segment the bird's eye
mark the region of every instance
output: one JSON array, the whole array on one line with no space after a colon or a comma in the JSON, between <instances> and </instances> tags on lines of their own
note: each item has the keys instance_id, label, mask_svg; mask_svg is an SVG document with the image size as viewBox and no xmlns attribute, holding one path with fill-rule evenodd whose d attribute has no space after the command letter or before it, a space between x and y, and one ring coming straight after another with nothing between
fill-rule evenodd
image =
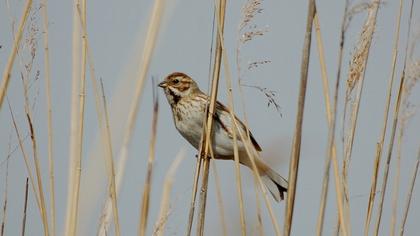
<instances>
[{"instance_id":1,"label":"bird's eye","mask_svg":"<svg viewBox=\"0 0 420 236\"><path fill-rule=\"evenodd\" d=\"M178 84L180 82L179 79L174 79L173 82L174 84Z\"/></svg>"}]
</instances>

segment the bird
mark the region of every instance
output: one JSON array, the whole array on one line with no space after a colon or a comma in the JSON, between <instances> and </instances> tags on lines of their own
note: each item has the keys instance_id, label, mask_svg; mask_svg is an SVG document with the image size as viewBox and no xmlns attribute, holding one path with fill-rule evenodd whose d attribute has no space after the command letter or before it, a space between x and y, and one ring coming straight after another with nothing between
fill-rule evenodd
<instances>
[{"instance_id":1,"label":"bird","mask_svg":"<svg viewBox=\"0 0 420 236\"><path fill-rule=\"evenodd\" d=\"M165 77L163 81L158 84L164 91L166 97L172 111L173 119L176 128L179 132L194 148L199 149L203 128L203 122L206 115L206 108L210 101L209 96L202 92L195 81L191 77L184 73L180 72L173 72ZM235 123L232 122L232 117L228 108L217 100L215 106L215 110L213 116L213 125L212 130L213 134L211 142L214 158L222 160L234 160L234 131ZM261 177L261 180L277 202L284 199L284 193L286 193L288 188L288 181L280 175L266 164L261 158L254 158L256 166ZM253 148L258 152L263 151L253 135L242 121L238 119L235 114L234 118L238 127L236 130L239 163L253 170L251 159L247 153L244 140L240 138L239 131L246 136L249 132L249 137Z\"/></svg>"}]
</instances>

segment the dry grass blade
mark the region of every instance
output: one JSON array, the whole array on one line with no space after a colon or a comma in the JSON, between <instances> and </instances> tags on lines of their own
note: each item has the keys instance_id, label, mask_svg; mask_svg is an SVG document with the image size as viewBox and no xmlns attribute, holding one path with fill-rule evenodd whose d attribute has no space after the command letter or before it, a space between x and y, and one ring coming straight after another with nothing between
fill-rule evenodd
<instances>
[{"instance_id":1,"label":"dry grass blade","mask_svg":"<svg viewBox=\"0 0 420 236\"><path fill-rule=\"evenodd\" d=\"M36 189L36 187L33 175L31 170L29 158L27 156L26 152L24 148L23 143L17 124L15 120L14 114L9 102L8 103L12 121L14 128L18 141L21 152L24 159L25 165L26 168L29 176L30 184L31 182L31 187L34 193L38 209L39 209L41 217L42 219L42 211L39 194Z\"/></svg>"},{"instance_id":2,"label":"dry grass blade","mask_svg":"<svg viewBox=\"0 0 420 236\"><path fill-rule=\"evenodd\" d=\"M72 69L72 85L71 108L70 141L70 151L69 180L67 210L65 231L65 235L71 236L77 234L77 223L78 213L81 170L82 146L83 142L85 95L86 63L87 46L84 32L86 32L86 0L74 0L73 5L73 32ZM82 27L79 23L79 6L81 9ZM82 47L80 47L80 40L82 43Z\"/></svg>"},{"instance_id":3,"label":"dry grass blade","mask_svg":"<svg viewBox=\"0 0 420 236\"><path fill-rule=\"evenodd\" d=\"M284 228L284 235L289 236L291 232L293 215L295 199L297 180L299 167L300 151L303 119L306 90L308 76L309 62L311 43L313 20L315 16L316 11L315 2L314 0L308 0L308 7L305 36L302 56L301 67L301 74L299 92L298 102L297 104L298 108L296 119L296 123L292 149L290 158L289 175L289 185L287 197L286 210Z\"/></svg>"},{"instance_id":4,"label":"dry grass blade","mask_svg":"<svg viewBox=\"0 0 420 236\"><path fill-rule=\"evenodd\" d=\"M155 150L157 130L157 126L159 106L159 102L155 84L152 82L153 100L153 109L152 126L150 138L149 149L149 154L147 166L147 170L145 182L143 190L143 194L142 198L140 215L139 234L140 236L144 236L146 233L148 218L150 199L150 194L152 182L152 175L153 167L155 156Z\"/></svg>"},{"instance_id":5,"label":"dry grass blade","mask_svg":"<svg viewBox=\"0 0 420 236\"><path fill-rule=\"evenodd\" d=\"M25 235L26 223L27 210L28 196L28 178L26 178L25 190L24 205L22 221L22 231L21 235L23 236Z\"/></svg>"},{"instance_id":6,"label":"dry grass blade","mask_svg":"<svg viewBox=\"0 0 420 236\"><path fill-rule=\"evenodd\" d=\"M319 14L317 11L314 19L314 23L316 31L317 47L319 55L322 76L323 86L323 91L326 109L326 114L328 125L331 126L331 120L332 118L330 100L328 79L327 74L327 70L325 60L324 50L319 20ZM328 195L329 179L331 162L331 157L330 159L328 155L325 162L325 168L323 177L320 208L317 223L317 230L316 235L322 235L324 222L325 211L326 203ZM333 143L332 150L332 156L336 157L336 148L335 143ZM342 30L344 30L344 18L343 20L342 25ZM347 4L344 11L347 12L347 8ZM342 56L339 60L341 65ZM342 50L342 47L339 49Z\"/></svg>"},{"instance_id":7,"label":"dry grass blade","mask_svg":"<svg viewBox=\"0 0 420 236\"><path fill-rule=\"evenodd\" d=\"M29 112L27 112L27 119L29 127L31 140L32 142L33 156L37 181L38 193L39 193L40 203L41 215L44 228L44 235L47 236L49 235L49 231L47 213L43 189L41 170L38 155L37 141L34 130L31 116Z\"/></svg>"},{"instance_id":8,"label":"dry grass blade","mask_svg":"<svg viewBox=\"0 0 420 236\"><path fill-rule=\"evenodd\" d=\"M267 195L267 189L263 185L260 174L255 163L255 159L258 154L255 150L251 144L249 131L245 134L238 132L239 134L240 140L246 140L245 145L245 149L248 156L251 157L252 170L254 174L255 180L256 181L260 191L263 193L263 197L265 201L267 208L269 212L276 235L281 235L281 231L276 219L274 212ZM219 24L218 28L220 40L222 48L222 53L224 65L226 79L226 83L228 90L229 107L232 107L228 109L235 127L234 132L235 137L236 135L236 130L240 130L236 121L236 119L233 119L234 115L233 104L233 95L231 90L232 84L231 74L226 51L224 44L223 35L221 31L221 27ZM246 232L242 228L242 233ZM237 181L237 185L242 183L238 182ZM240 174L236 179L240 178ZM238 189L240 191L239 186Z\"/></svg>"},{"instance_id":9,"label":"dry grass blade","mask_svg":"<svg viewBox=\"0 0 420 236\"><path fill-rule=\"evenodd\" d=\"M400 30L400 24L402 13L403 0L400 0L400 4L398 12L397 20L397 24L394 36L395 38L392 59L391 70L391 74L388 82L388 86L385 106L384 113L384 119L381 133L380 140L377 145L374 163L373 168L372 180L371 187L366 216L364 234L367 236L369 232L369 228L371 220L373 205L374 205L376 189L378 174L379 166L382 154L383 146L385 138L387 127L389 112L392 91L395 74L396 63L398 54L398 50Z\"/></svg>"},{"instance_id":10,"label":"dry grass blade","mask_svg":"<svg viewBox=\"0 0 420 236\"><path fill-rule=\"evenodd\" d=\"M210 159L208 157L210 147L211 149L210 142L212 133L213 115L214 114L217 96L220 73L222 53L222 49L220 39L218 36L216 39L216 48L213 66L213 76L210 95L210 99L208 107L206 121L204 126L205 130L202 135L202 142L200 146L199 155L198 159L202 159L202 161L196 160L203 164L202 175L203 175L200 196L199 219L197 223L197 235L203 235L204 233L205 214L207 197L208 179L210 163ZM226 0L221 0L216 3L219 7L216 15L217 21L221 26L221 33L223 30L225 16ZM189 230L187 233L189 236L191 232L191 228L189 225ZM195 180L198 181L198 178Z\"/></svg>"},{"instance_id":11,"label":"dry grass blade","mask_svg":"<svg viewBox=\"0 0 420 236\"><path fill-rule=\"evenodd\" d=\"M405 207L404 210L401 223L400 230L400 234L398 235L403 236L404 234L405 226L408 215L409 210L411 202L412 196L412 195L414 188L419 167L420 161L420 148L419 146L416 163L414 167L409 187L410 188L407 194Z\"/></svg>"},{"instance_id":12,"label":"dry grass blade","mask_svg":"<svg viewBox=\"0 0 420 236\"><path fill-rule=\"evenodd\" d=\"M170 194L174 180L174 177L177 169L179 165L185 156L185 153L182 149L178 154L174 161L172 163L166 175L164 183L162 197L160 205L160 210L159 215L157 219L153 233L153 235L160 236L164 235L164 231L165 225L166 224L169 212L169 208Z\"/></svg>"},{"instance_id":13,"label":"dry grass blade","mask_svg":"<svg viewBox=\"0 0 420 236\"><path fill-rule=\"evenodd\" d=\"M3 70L2 80L0 86L0 111L2 106L4 98L6 94L11 76L11 72L13 67L15 58L17 54L20 43L23 33L26 21L29 15L31 7L32 7L32 0L27 0L25 4L22 16L19 25L18 30L15 36L15 41L14 39L12 50L10 54L4 71Z\"/></svg>"},{"instance_id":14,"label":"dry grass blade","mask_svg":"<svg viewBox=\"0 0 420 236\"><path fill-rule=\"evenodd\" d=\"M214 174L216 189L216 194L218 206L220 214L220 224L221 222L223 236L227 236L227 227L226 223L227 223L225 215L225 209L223 201L221 187L220 178L218 173L217 168L214 161L212 163L213 176ZM211 155L213 159L213 154L211 154Z\"/></svg>"},{"instance_id":15,"label":"dry grass blade","mask_svg":"<svg viewBox=\"0 0 420 236\"><path fill-rule=\"evenodd\" d=\"M320 214L319 214L317 230L317 236L322 234L324 211L325 203L327 196L328 191L329 173L330 163L332 159L333 162L333 166L335 181L336 197L339 219L338 223L344 226L343 234L347 236L347 231L344 225L344 219L343 208L342 195L341 180L339 176L338 163L334 146L336 123L337 110L338 102L338 97L340 85L342 64L343 55L344 47L346 26L347 22L346 21L349 4L349 1L347 0L345 4L344 13L341 26L340 34L338 60L338 68L336 78L334 94L333 103L333 109L331 119L329 123L328 145L326 153L327 153L325 161L325 168L323 180L321 199Z\"/></svg>"},{"instance_id":16,"label":"dry grass blade","mask_svg":"<svg viewBox=\"0 0 420 236\"><path fill-rule=\"evenodd\" d=\"M113 215L115 223L115 235L118 236L120 235L120 229L118 209L117 200L117 196L115 184L115 171L113 157L113 152L111 138L111 134L109 120L109 116L107 107L107 103L102 80L101 81L101 87L103 106L103 112L105 120L105 128L102 124L101 128L105 131L101 131L106 135L103 135L104 139L104 145L106 149L106 158L105 162L107 163L108 174L109 178L109 193L111 197L112 201L112 205Z\"/></svg>"},{"instance_id":17,"label":"dry grass blade","mask_svg":"<svg viewBox=\"0 0 420 236\"><path fill-rule=\"evenodd\" d=\"M4 234L5 227L6 223L7 215L8 195L8 188L9 170L9 161L8 159L6 165L5 182L4 196L3 209L3 214L2 221L0 229L0 235L3 236ZM10 141L9 143L9 150L10 148Z\"/></svg>"},{"instance_id":18,"label":"dry grass blade","mask_svg":"<svg viewBox=\"0 0 420 236\"><path fill-rule=\"evenodd\" d=\"M374 234L376 236L379 234L381 219L387 184L390 164L391 160L394 143L397 125L398 124L400 108L401 102L404 95L404 90L405 82L406 74L405 76L406 71L408 52L408 42L407 44L405 52L404 66L401 77L399 87L398 94L396 99L394 111L393 116L393 121L391 131L390 141L387 152L387 157L385 166L384 171L383 180L381 188L381 193L376 222ZM410 39L413 10L414 0L412 0L411 3L409 21L408 26L407 39Z\"/></svg>"},{"instance_id":19,"label":"dry grass blade","mask_svg":"<svg viewBox=\"0 0 420 236\"><path fill-rule=\"evenodd\" d=\"M116 174L116 186L117 196L120 190L123 177L125 171L125 167L128 154L128 149L136 121L140 100L143 90L144 84L157 39L165 1L163 0L155 0L149 21L148 28L143 48L142 60L137 73L137 81L134 94L127 119L126 125L122 142L122 145L119 150L118 159L119 159ZM102 211L103 213L102 219L100 225L100 231L99 235L106 235L104 229L108 228L109 219L111 215L111 198L108 198L106 201Z\"/></svg>"},{"instance_id":20,"label":"dry grass blade","mask_svg":"<svg viewBox=\"0 0 420 236\"><path fill-rule=\"evenodd\" d=\"M48 21L47 0L41 0L41 7L43 27L44 51L44 58L45 82L46 97L47 109L48 149L49 174L50 196L50 206L51 228L51 234L54 235L56 234L56 226L55 194L54 171L53 146L52 139L53 141L52 120L52 111L51 88L50 67L49 52L48 29Z\"/></svg>"}]
</instances>

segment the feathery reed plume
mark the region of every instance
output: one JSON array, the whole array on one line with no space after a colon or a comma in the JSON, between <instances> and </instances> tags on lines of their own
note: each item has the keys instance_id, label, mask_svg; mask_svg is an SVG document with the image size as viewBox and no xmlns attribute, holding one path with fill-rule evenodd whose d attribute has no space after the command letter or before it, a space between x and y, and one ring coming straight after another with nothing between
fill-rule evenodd
<instances>
[{"instance_id":1,"label":"feathery reed plume","mask_svg":"<svg viewBox=\"0 0 420 236\"><path fill-rule=\"evenodd\" d=\"M33 104L30 104L29 94L32 86L39 78L40 72L36 71L34 81L31 85L30 78L34 63L37 50L37 34L39 31L37 24L35 22L37 18L37 11L33 11L33 13L30 17L30 24L28 24L28 34L25 39L25 43L21 52L26 50L23 49L28 49L29 58L27 62L23 62L23 58L20 62L23 64L24 70L21 74L21 80L23 84L24 105L24 109L32 146L32 152L34 165L38 191L40 203L41 214L41 218L43 225L44 235L49 235L49 231L47 211L44 195L42 179L40 161L39 163L38 143L34 125L33 120L32 110L36 103L36 96L35 96Z\"/></svg>"},{"instance_id":2,"label":"feathery reed plume","mask_svg":"<svg viewBox=\"0 0 420 236\"><path fill-rule=\"evenodd\" d=\"M184 158L185 156L185 151L181 149L172 163L165 177L164 185L163 190L160 206L160 210L159 215L155 224L154 230L153 233L154 236L161 236L164 234L164 230L167 219L169 215L169 208L170 194L172 187L176 171L179 165Z\"/></svg>"},{"instance_id":3,"label":"feathery reed plume","mask_svg":"<svg viewBox=\"0 0 420 236\"><path fill-rule=\"evenodd\" d=\"M267 196L267 190L264 186L261 179L258 169L256 165L255 158L257 157L259 158L258 154L253 147L251 143L250 137L250 133L248 132L245 134L241 132L238 132L240 139L245 141L244 145L246 153L250 157L252 168L253 173L258 186L260 191L263 192L263 196L272 221L273 226L275 231L277 235L281 235L281 232L269 200ZM234 131L234 136L236 136L236 130L240 130L238 126L239 126L235 119L233 119L234 115L233 104L232 81L232 78L228 61L226 50L224 45L223 34L221 31L221 25L218 26L220 41L221 43L223 60L226 79L227 91L229 102L229 107L230 105L229 111L231 118L236 129L233 129ZM247 123L244 124L247 125Z\"/></svg>"},{"instance_id":4,"label":"feathery reed plume","mask_svg":"<svg viewBox=\"0 0 420 236\"><path fill-rule=\"evenodd\" d=\"M143 91L143 87L146 76L147 75L150 63L156 43L160 27L160 24L164 8L165 0L155 0L149 21L148 28L143 48L142 60L136 77L138 78L135 88L134 96L131 103L126 123L122 144L119 150L118 158L119 160L116 172L116 188L117 196L120 190L123 177L125 171L125 167L128 154L128 147L130 143L135 125L141 97ZM105 235L105 231L101 229L108 228L108 224L111 213L111 199L108 197L102 210L103 214L102 215L103 219L101 222L100 227L101 231L98 235Z\"/></svg>"},{"instance_id":5,"label":"feathery reed plume","mask_svg":"<svg viewBox=\"0 0 420 236\"><path fill-rule=\"evenodd\" d=\"M383 146L387 129L387 125L388 121L390 104L394 79L395 79L395 71L397 58L398 54L398 50L400 30L400 25L402 13L403 0L400 0L397 18L397 23L394 36L395 38L392 58L391 71L390 77L388 82L388 86L384 111L384 119L382 128L379 142L377 143L374 162L373 169L370 193L369 197L366 217L365 224L364 235L368 236L372 213L373 206L374 206L376 190L378 174L379 166L382 155Z\"/></svg>"},{"instance_id":6,"label":"feathery reed plume","mask_svg":"<svg viewBox=\"0 0 420 236\"><path fill-rule=\"evenodd\" d=\"M157 130L157 126L159 111L159 100L157 91L156 90L155 81L152 77L153 106L152 126L149 144L149 154L147 166L147 171L143 191L142 201L141 202L140 221L138 233L140 236L144 236L146 232L149 212L150 196L151 189L152 185L152 174L155 156L155 151Z\"/></svg>"},{"instance_id":7,"label":"feathery reed plume","mask_svg":"<svg viewBox=\"0 0 420 236\"><path fill-rule=\"evenodd\" d=\"M348 170L351 159L359 112L360 103L364 86L365 74L370 49L375 31L377 15L381 1L373 0L372 1L368 9L368 15L362 30L356 50L353 55L350 64L347 81L345 105L345 110L347 107L346 103L352 100L352 91L356 88L354 100L350 109L351 112L349 131L348 135L345 135L344 154L342 170L343 185L344 199L343 198L347 230L351 230L350 223L350 209L349 200L348 177ZM351 235L351 231L347 232Z\"/></svg>"},{"instance_id":8,"label":"feathery reed plume","mask_svg":"<svg viewBox=\"0 0 420 236\"><path fill-rule=\"evenodd\" d=\"M306 28L302 54L301 69L301 74L297 106L297 110L295 130L290 158L289 175L288 179L289 183L286 206L286 211L284 225L284 235L289 236L291 232L294 208L295 199L300 157L301 145L302 129L304 110L307 83L309 66L309 58L310 54L313 20L316 13L315 0L308 0L308 6Z\"/></svg>"},{"instance_id":9,"label":"feathery reed plume","mask_svg":"<svg viewBox=\"0 0 420 236\"><path fill-rule=\"evenodd\" d=\"M377 236L379 233L382 214L383 206L386 190L392 153L395 139L396 130L399 118L400 107L402 99L404 95L405 89L404 91L406 77L406 73L407 61L409 49L409 45L407 42L405 53L404 64L402 74L400 80L398 92L396 99L394 111L393 116L393 121L391 131L390 141L388 146L386 163L384 169L383 180L381 188L381 192L375 228L374 235ZM409 20L408 25L407 35L407 39L410 39L413 11L414 0L411 1Z\"/></svg>"},{"instance_id":10,"label":"feathery reed plume","mask_svg":"<svg viewBox=\"0 0 420 236\"><path fill-rule=\"evenodd\" d=\"M17 33L16 32L15 38L13 44L12 50L10 54L4 71L2 76L2 80L0 86L0 111L2 106L4 98L6 94L11 76L11 72L13 67L15 58L17 54L20 43L23 33L26 21L29 15L31 7L32 7L32 0L27 0L24 7L22 17L21 17Z\"/></svg>"},{"instance_id":11,"label":"feathery reed plume","mask_svg":"<svg viewBox=\"0 0 420 236\"><path fill-rule=\"evenodd\" d=\"M48 19L47 0L41 0L41 6L42 20L43 30L44 54L45 86L46 95L47 113L48 147L48 161L49 171L50 205L51 233L51 235L56 235L56 220L55 197L54 167L53 150L53 143L52 112L51 88L50 67L49 52Z\"/></svg>"},{"instance_id":12,"label":"feathery reed plume","mask_svg":"<svg viewBox=\"0 0 420 236\"><path fill-rule=\"evenodd\" d=\"M28 186L29 188L28 181L28 176L26 179L25 190L24 205L22 221L22 231L21 235L23 236L25 235L26 223L27 210L28 196Z\"/></svg>"}]
</instances>

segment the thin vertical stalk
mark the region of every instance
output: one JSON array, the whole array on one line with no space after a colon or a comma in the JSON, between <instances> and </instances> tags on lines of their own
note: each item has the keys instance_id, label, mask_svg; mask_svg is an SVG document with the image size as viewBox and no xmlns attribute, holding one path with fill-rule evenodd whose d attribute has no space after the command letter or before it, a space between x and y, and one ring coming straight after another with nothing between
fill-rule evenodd
<instances>
[{"instance_id":1,"label":"thin vertical stalk","mask_svg":"<svg viewBox=\"0 0 420 236\"><path fill-rule=\"evenodd\" d=\"M149 21L148 28L143 48L142 58L137 75L137 80L134 94L128 115L121 147L120 146L118 157L119 159L116 174L116 187L117 195L119 193L125 170L128 153L128 149L133 133L134 128L137 120L137 115L146 77L157 40L160 27L161 18L163 13L165 0L155 0ZM99 235L105 235L109 223L109 219L111 215L111 211L112 199L108 198L102 210L102 219L100 225L100 231Z\"/></svg>"},{"instance_id":2,"label":"thin vertical stalk","mask_svg":"<svg viewBox=\"0 0 420 236\"><path fill-rule=\"evenodd\" d=\"M217 37L216 42L216 53L214 58L213 75L210 97L209 105L207 115L207 120L205 124L206 130L203 134L202 144L199 158L203 159L202 182L200 194L200 200L199 219L197 223L197 235L203 235L204 233L205 214L206 206L208 183L208 176L209 172L210 160L208 157L210 146L210 142L212 135L213 115L215 111L215 107L217 98L218 86L220 76L220 72L222 56L222 49L220 39L221 38ZM219 0L218 4L220 7L217 16L217 20L221 26L221 31L223 33L225 16L226 0ZM218 31L217 35L220 33Z\"/></svg>"},{"instance_id":3,"label":"thin vertical stalk","mask_svg":"<svg viewBox=\"0 0 420 236\"><path fill-rule=\"evenodd\" d=\"M8 189L9 171L9 159L7 159L6 166L5 180L4 195L3 207L2 211L3 215L1 224L0 229L0 236L3 236L7 219L7 214L8 196ZM9 144L9 153L10 151L10 142Z\"/></svg>"},{"instance_id":4,"label":"thin vertical stalk","mask_svg":"<svg viewBox=\"0 0 420 236\"><path fill-rule=\"evenodd\" d=\"M412 197L412 195L414 188L419 167L420 161L420 148L419 146L416 163L413 169L413 171L411 179L409 186L410 188L408 192L407 193L406 202L402 218L402 220L400 228L400 236L403 236L405 228L406 221L407 219L410 206Z\"/></svg>"},{"instance_id":5,"label":"thin vertical stalk","mask_svg":"<svg viewBox=\"0 0 420 236\"><path fill-rule=\"evenodd\" d=\"M404 130L406 127L406 120L403 118L402 122L400 124L398 139L397 146L397 156L396 165L395 170L396 168L396 173L394 177L394 181L393 186L394 186L392 196L392 209L390 227L390 235L393 236L395 235L396 220L397 216L398 199L400 192L400 185L401 167L401 163L402 145L404 134Z\"/></svg>"},{"instance_id":6,"label":"thin vertical stalk","mask_svg":"<svg viewBox=\"0 0 420 236\"><path fill-rule=\"evenodd\" d=\"M331 120L332 118L330 100L329 87L327 74L327 70L325 60L324 49L320 27L318 12L316 12L314 19L314 23L316 32L317 46L319 57L321 69L322 78L323 86L323 91L326 109L326 115L327 121L329 126L331 126ZM322 235L324 222L326 202L327 201L329 184L329 179L331 162L331 158L326 158L325 165L324 175L322 184L321 199L320 208L317 223L317 230L316 235ZM336 157L336 147L333 139L332 156ZM340 57L339 62L341 66L342 52L343 46L340 49ZM347 12L347 4L344 11ZM342 25L346 20L343 18ZM344 31L344 27L342 27L343 33Z\"/></svg>"},{"instance_id":7,"label":"thin vertical stalk","mask_svg":"<svg viewBox=\"0 0 420 236\"><path fill-rule=\"evenodd\" d=\"M232 129L233 138L234 156L236 183L238 200L240 212L240 216L241 230L242 235L245 236L246 234L246 226L244 206L243 197L241 176L240 169L239 155L237 139L237 129ZM228 109L230 114L230 118L233 122L236 118L234 114L234 107L232 89L232 85L230 68L228 64L228 60L225 49L224 45L223 26L219 19L217 22L217 38L220 42L220 45L222 53L222 60L224 63L224 67L226 78L226 84L229 104L228 102ZM215 6L217 10L220 11L219 6Z\"/></svg>"},{"instance_id":8,"label":"thin vertical stalk","mask_svg":"<svg viewBox=\"0 0 420 236\"><path fill-rule=\"evenodd\" d=\"M24 161L29 177L31 185L32 190L34 193L37 205L40 211L41 216L42 215L41 213L42 211L39 197L39 193L37 191L35 187L36 187L33 175L30 167L30 163L26 153L23 145L23 141L20 135L20 133L16 122L14 116L10 103L8 103L12 121L16 135L19 145Z\"/></svg>"},{"instance_id":9,"label":"thin vertical stalk","mask_svg":"<svg viewBox=\"0 0 420 236\"><path fill-rule=\"evenodd\" d=\"M25 190L24 205L22 221L22 231L21 235L23 236L25 235L26 223L27 210L28 196L28 176L26 179Z\"/></svg>"},{"instance_id":10,"label":"thin vertical stalk","mask_svg":"<svg viewBox=\"0 0 420 236\"><path fill-rule=\"evenodd\" d=\"M329 171L332 159L333 165L336 195L336 202L338 211L339 223L344 227L343 234L347 236L347 231L344 225L344 218L342 196L341 179L339 176L338 163L337 159L336 152L334 152L334 147L336 124L337 109L338 103L338 99L341 77L342 61L343 57L344 45L345 41L346 21L349 4L349 0L346 0L340 33L339 47L338 58L338 68L336 78L333 101L333 107L331 119L329 123L328 144L326 153L325 166L321 199L325 199L322 201L326 201L328 190L329 175ZM321 220L318 220L317 235L322 235L322 227L324 214L323 212L323 207L321 204L321 209L320 214Z\"/></svg>"},{"instance_id":11,"label":"thin vertical stalk","mask_svg":"<svg viewBox=\"0 0 420 236\"><path fill-rule=\"evenodd\" d=\"M80 172L80 151L79 130L80 122L79 118L80 88L80 60L81 56L80 54L81 50L80 46L81 34L80 32L81 28L78 12L79 0L73 0L73 14L72 48L72 77L71 100L70 134L69 151L69 163L68 186L66 218L64 235L68 236L72 236L76 235L76 229L77 201L78 195L76 192L76 186L77 172Z\"/></svg>"},{"instance_id":12,"label":"thin vertical stalk","mask_svg":"<svg viewBox=\"0 0 420 236\"><path fill-rule=\"evenodd\" d=\"M163 188L162 198L161 198L159 215L156 222L154 230L153 235L159 236L163 236L164 235L164 231L165 225L166 224L169 212L169 208L170 194L174 180L176 171L179 165L185 156L185 154L184 150L180 150L175 159L172 163L165 177Z\"/></svg>"},{"instance_id":13,"label":"thin vertical stalk","mask_svg":"<svg viewBox=\"0 0 420 236\"><path fill-rule=\"evenodd\" d=\"M286 209L284 228L284 235L289 236L291 232L296 190L299 165L301 143L302 129L304 110L308 74L311 43L313 20L315 16L316 11L315 2L314 0L308 0L308 8L306 25L306 29L304 41L301 65L301 73L299 93L298 101L297 105L298 109L296 119L295 133L294 134L292 150L290 158L289 175L289 187L287 196Z\"/></svg>"},{"instance_id":14,"label":"thin vertical stalk","mask_svg":"<svg viewBox=\"0 0 420 236\"><path fill-rule=\"evenodd\" d=\"M379 233L382 214L383 204L385 197L390 165L392 154L395 138L396 130L399 118L399 114L401 102L404 92L405 75L407 62L408 52L408 41L407 43L405 53L404 63L404 67L402 73L399 86L398 94L396 100L393 116L393 120L391 132L390 140L387 152L387 157L385 166L384 171L383 180L381 188L380 203L379 201L378 211L375 228L374 235L377 236ZM412 0L411 3L409 21L408 25L407 40L411 39L410 38L412 21L414 0Z\"/></svg>"},{"instance_id":15,"label":"thin vertical stalk","mask_svg":"<svg viewBox=\"0 0 420 236\"><path fill-rule=\"evenodd\" d=\"M10 54L9 55L7 63L4 72L3 70L2 80L0 86L0 111L2 106L4 98L6 94L11 76L15 58L17 54L20 43L23 33L25 24L30 12L30 10L32 6L32 0L27 0L23 9L23 13L21 17L17 33L16 34L13 44L12 50Z\"/></svg>"},{"instance_id":16,"label":"thin vertical stalk","mask_svg":"<svg viewBox=\"0 0 420 236\"><path fill-rule=\"evenodd\" d=\"M41 170L38 155L38 151L36 138L31 116L31 114L28 107L27 114L26 115L29 127L31 140L32 142L33 155L35 170L37 180L37 184L40 202L41 215L43 224L44 234L46 236L50 235L49 234L49 229L48 224L47 211L45 203L44 193L43 188Z\"/></svg>"},{"instance_id":17,"label":"thin vertical stalk","mask_svg":"<svg viewBox=\"0 0 420 236\"><path fill-rule=\"evenodd\" d=\"M115 172L113 156L113 152L111 138L111 134L109 121L109 117L106 98L103 83L101 79L101 87L103 106L103 112L105 120L105 128L102 127L102 129L106 129L102 132L105 133L104 138L104 145L106 149L106 161L108 170L109 180L109 192L111 196L112 202L112 207L115 224L114 231L115 229L115 235L118 236L120 235L120 229L118 209L117 200L117 196L115 184Z\"/></svg>"},{"instance_id":18,"label":"thin vertical stalk","mask_svg":"<svg viewBox=\"0 0 420 236\"><path fill-rule=\"evenodd\" d=\"M390 77L388 81L388 86L385 106L384 111L384 117L383 124L380 137L380 140L377 144L375 157L373 165L373 170L370 193L369 197L366 217L365 224L364 235L368 236L371 219L373 206L375 201L376 190L378 174L379 166L381 160L383 147L384 142L387 128L392 90L395 77L396 61L397 61L399 40L400 30L400 25L402 13L403 0L400 0L400 5L398 11L397 19L397 23L394 36L395 38L393 50L392 60L391 67L391 72Z\"/></svg>"},{"instance_id":19,"label":"thin vertical stalk","mask_svg":"<svg viewBox=\"0 0 420 236\"><path fill-rule=\"evenodd\" d=\"M41 2L42 6L41 7L43 28L44 57L45 83L46 96L47 110L48 150L49 174L50 196L50 206L51 228L51 235L56 235L56 226L55 194L54 171L53 146L52 139L53 141L52 120L52 110L51 89L50 66L49 54L48 27L48 21L47 0L42 0Z\"/></svg>"},{"instance_id":20,"label":"thin vertical stalk","mask_svg":"<svg viewBox=\"0 0 420 236\"><path fill-rule=\"evenodd\" d=\"M142 198L140 216L140 222L138 232L139 236L144 236L146 233L148 218L150 200L150 196L152 176L153 167L155 156L155 152L157 129L157 123L159 115L158 110L159 112L159 103L156 89L154 83L152 83L153 89L152 87L153 95L153 109L152 126L149 144L149 154L147 166L147 170L146 177L143 190L143 194Z\"/></svg>"}]
</instances>

